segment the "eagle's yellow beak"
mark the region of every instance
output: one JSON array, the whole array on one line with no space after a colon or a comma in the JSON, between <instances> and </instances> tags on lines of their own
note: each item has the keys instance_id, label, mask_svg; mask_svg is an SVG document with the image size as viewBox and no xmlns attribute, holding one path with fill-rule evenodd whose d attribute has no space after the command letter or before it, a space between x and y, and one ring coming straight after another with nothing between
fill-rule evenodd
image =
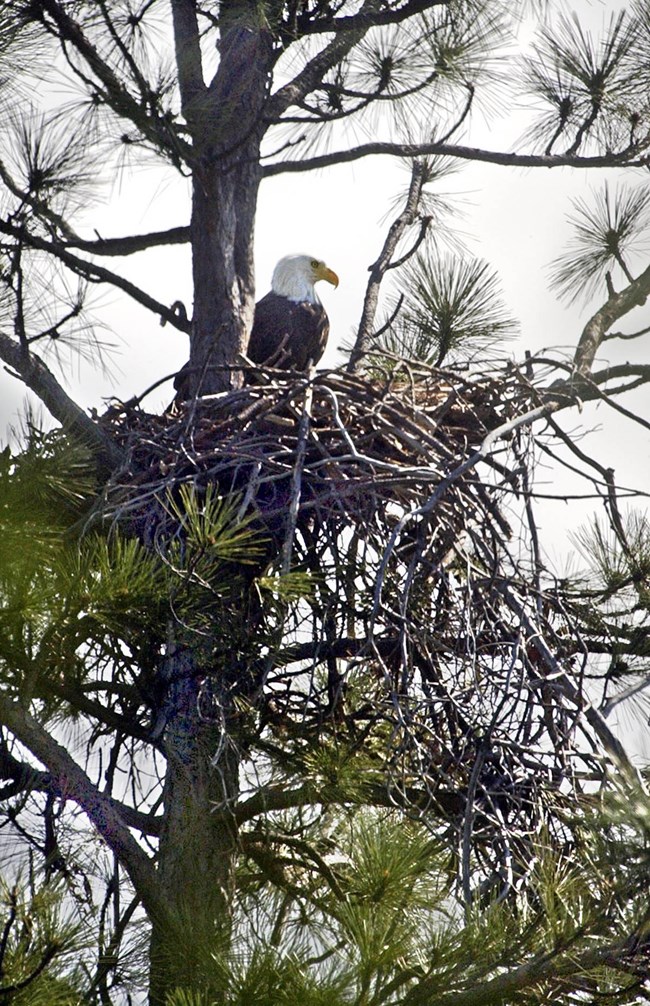
<instances>
[{"instance_id":1,"label":"eagle's yellow beak","mask_svg":"<svg viewBox=\"0 0 650 1006\"><path fill-rule=\"evenodd\" d=\"M325 280L336 288L339 284L339 278L336 273L325 265L324 263L320 262L314 270L315 280Z\"/></svg>"}]
</instances>

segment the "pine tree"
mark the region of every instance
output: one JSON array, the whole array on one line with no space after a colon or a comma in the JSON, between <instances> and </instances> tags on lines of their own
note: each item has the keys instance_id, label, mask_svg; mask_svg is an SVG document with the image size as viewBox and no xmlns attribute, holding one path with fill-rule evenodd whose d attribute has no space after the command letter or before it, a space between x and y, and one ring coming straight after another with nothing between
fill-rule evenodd
<instances>
[{"instance_id":1,"label":"pine tree","mask_svg":"<svg viewBox=\"0 0 650 1006\"><path fill-rule=\"evenodd\" d=\"M2 453L0 471L0 770L4 819L16 854L7 867L0 933L0 992L11 1002L116 1002L147 991L153 1006L207 1003L463 1003L574 1001L576 995L630 1002L647 987L647 806L625 749L606 722L608 708L644 684L647 662L647 529L642 517L623 517L614 477L562 430L561 416L585 401L617 401L650 377L642 361L598 369L599 350L650 292L650 267L637 271L648 219L643 188L609 188L574 207L575 240L553 269L562 296L600 298L570 358L532 357L521 367L496 361L494 347L517 330L490 265L431 241L431 222L445 214L440 188L450 158L532 167L639 168L648 160L648 11L642 2L613 19L597 42L576 18L547 19L518 78L539 103L539 114L515 154L456 143L484 95L491 95L518 10L482 0L390 0L231 3L31 0L1 7L0 357L46 406L61 428L44 434L31 422L22 446ZM373 268L349 363L337 371L300 374L247 366L244 358L254 310L253 239L259 186L275 174L315 170L373 154L407 158L412 170ZM100 345L85 306L93 285L113 287L189 338L189 398L157 416L133 400L89 417L43 358L69 344L90 352ZM118 237L83 237L74 222L102 173L138 157L153 159L191 182L191 218L166 231ZM578 537L600 578L557 580L546 567L536 521L535 459L561 450L602 495L608 519ZM128 255L176 243L190 246L194 305L160 303L128 277ZM41 110L28 87L38 72L49 89ZM358 144L354 129L372 130L376 139ZM400 294L380 300L393 275ZM70 921L84 919L83 941ZM103 263L124 258L123 272Z\"/></svg>"}]
</instances>

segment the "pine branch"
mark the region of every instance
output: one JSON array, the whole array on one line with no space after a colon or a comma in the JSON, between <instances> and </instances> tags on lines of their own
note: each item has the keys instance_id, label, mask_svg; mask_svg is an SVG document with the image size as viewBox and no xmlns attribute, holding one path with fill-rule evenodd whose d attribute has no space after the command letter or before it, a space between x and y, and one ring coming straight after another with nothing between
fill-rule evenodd
<instances>
[{"instance_id":1,"label":"pine branch","mask_svg":"<svg viewBox=\"0 0 650 1006\"><path fill-rule=\"evenodd\" d=\"M357 45L372 26L371 19L377 7L377 0L365 0L361 9L356 16L361 18L360 25L347 32L338 34L323 50L313 57L294 79L282 87L269 99L265 112L266 117L272 122L278 122L289 107L300 104L306 97L320 85L327 72L339 63Z\"/></svg>"},{"instance_id":2,"label":"pine branch","mask_svg":"<svg viewBox=\"0 0 650 1006\"><path fill-rule=\"evenodd\" d=\"M0 744L0 779L6 781L6 785L0 788L0 802L18 795L35 791L57 795L61 795L61 790L51 772L37 769L25 762L21 762L12 755L4 744ZM162 820L152 812L148 813L139 811L111 797L112 805L128 827L151 836L159 836Z\"/></svg>"},{"instance_id":3,"label":"pine branch","mask_svg":"<svg viewBox=\"0 0 650 1006\"><path fill-rule=\"evenodd\" d=\"M68 14L63 5L56 0L39 0L34 8L40 8L33 18L41 21L47 30L53 31L44 15L49 15L55 27L54 32L64 48L68 42L83 59L86 65L103 86L102 96L117 115L130 120L155 146L165 148L176 160L180 151L187 160L191 157L191 148L175 133L171 144L170 123L156 115L151 101L145 102L152 96L152 92L143 97L143 105L138 102L88 38L79 24ZM82 79L89 83L82 73Z\"/></svg>"},{"instance_id":4,"label":"pine branch","mask_svg":"<svg viewBox=\"0 0 650 1006\"><path fill-rule=\"evenodd\" d=\"M316 20L311 20L309 14L298 17L297 22L298 32L285 31L284 35L289 40L293 39L296 34L300 36L332 32L338 34L361 29L365 30L381 26L398 24L418 14L439 6L448 6L448 0L407 0L403 7L396 9L392 4L388 9L378 10L372 14L362 11L352 15L323 17Z\"/></svg>"},{"instance_id":5,"label":"pine branch","mask_svg":"<svg viewBox=\"0 0 650 1006\"><path fill-rule=\"evenodd\" d=\"M271 811L322 804L347 806L349 802L349 794L345 792L336 793L336 787L320 787L310 781L291 789L286 783L279 785L268 785L259 789L255 794L239 804L234 813L239 826ZM415 807L431 807L431 796L425 788L419 789L414 786L402 786L399 793L389 790L385 783L366 782L360 789L360 795L368 806L391 808L402 805L411 810ZM435 797L437 805L449 815L457 814L464 808L464 796L456 790L445 791L439 788ZM214 812L223 816L233 813L231 808Z\"/></svg>"},{"instance_id":6,"label":"pine branch","mask_svg":"<svg viewBox=\"0 0 650 1006\"><path fill-rule=\"evenodd\" d=\"M17 183L2 160L0 160L0 178L16 198L20 200L21 209L26 205L31 206L35 216L42 220L44 224L50 231L52 227L70 239L75 237L74 232L62 215L51 209L43 199L28 191L24 191Z\"/></svg>"},{"instance_id":7,"label":"pine branch","mask_svg":"<svg viewBox=\"0 0 650 1006\"><path fill-rule=\"evenodd\" d=\"M4 998L27 987L44 971L47 966L60 952L62 948L57 942L51 942L44 948L41 959L31 972L23 979L17 982L5 985L0 985L0 996L2 996L5 1002L9 1000Z\"/></svg>"},{"instance_id":8,"label":"pine branch","mask_svg":"<svg viewBox=\"0 0 650 1006\"><path fill-rule=\"evenodd\" d=\"M5 221L0 220L0 232L8 235L22 242L29 247L46 252L54 256L76 274L92 282L107 283L123 291L140 304L180 331L189 334L191 327L186 318L167 306L159 302L128 280L104 267L80 258L67 251L64 245L53 240L47 240L28 231L25 227L15 226Z\"/></svg>"},{"instance_id":9,"label":"pine branch","mask_svg":"<svg viewBox=\"0 0 650 1006\"><path fill-rule=\"evenodd\" d=\"M570 945L552 950L522 964L518 967L482 983L477 982L465 990L440 994L440 974L420 981L402 1000L404 1006L478 1006L498 1006L502 1003L515 1001L526 990L538 992L540 982L554 982L560 978L577 978L598 967L621 968L620 961L626 956L631 956L639 945L648 939L648 924L645 920L639 933L613 943L580 951Z\"/></svg>"},{"instance_id":10,"label":"pine branch","mask_svg":"<svg viewBox=\"0 0 650 1006\"><path fill-rule=\"evenodd\" d=\"M129 235L122 237L104 238L100 236L93 240L84 239L76 235L63 242L63 248L77 248L96 255L117 256L125 256L154 247L188 243L190 239L190 226L178 226L167 230L138 235Z\"/></svg>"}]
</instances>

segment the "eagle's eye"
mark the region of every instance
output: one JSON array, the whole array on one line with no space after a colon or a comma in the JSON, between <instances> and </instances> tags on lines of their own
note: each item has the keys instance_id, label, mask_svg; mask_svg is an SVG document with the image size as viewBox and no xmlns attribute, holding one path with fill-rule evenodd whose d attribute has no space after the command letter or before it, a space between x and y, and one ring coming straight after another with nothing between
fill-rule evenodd
<instances>
[{"instance_id":1,"label":"eagle's eye","mask_svg":"<svg viewBox=\"0 0 650 1006\"><path fill-rule=\"evenodd\" d=\"M310 264L312 269L316 269L317 268L319 264L318 260L312 260Z\"/></svg>"}]
</instances>

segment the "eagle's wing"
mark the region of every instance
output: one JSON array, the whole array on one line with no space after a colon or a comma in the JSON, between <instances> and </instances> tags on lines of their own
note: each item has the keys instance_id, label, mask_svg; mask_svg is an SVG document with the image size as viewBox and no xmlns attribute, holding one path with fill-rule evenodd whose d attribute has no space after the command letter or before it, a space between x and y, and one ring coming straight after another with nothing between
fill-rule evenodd
<instances>
[{"instance_id":1,"label":"eagle's wing","mask_svg":"<svg viewBox=\"0 0 650 1006\"><path fill-rule=\"evenodd\" d=\"M318 362L324 352L329 332L329 320L322 305L305 302L294 302L271 291L256 304L254 322L247 354L253 362L275 366L285 369L306 370L309 364Z\"/></svg>"}]
</instances>

